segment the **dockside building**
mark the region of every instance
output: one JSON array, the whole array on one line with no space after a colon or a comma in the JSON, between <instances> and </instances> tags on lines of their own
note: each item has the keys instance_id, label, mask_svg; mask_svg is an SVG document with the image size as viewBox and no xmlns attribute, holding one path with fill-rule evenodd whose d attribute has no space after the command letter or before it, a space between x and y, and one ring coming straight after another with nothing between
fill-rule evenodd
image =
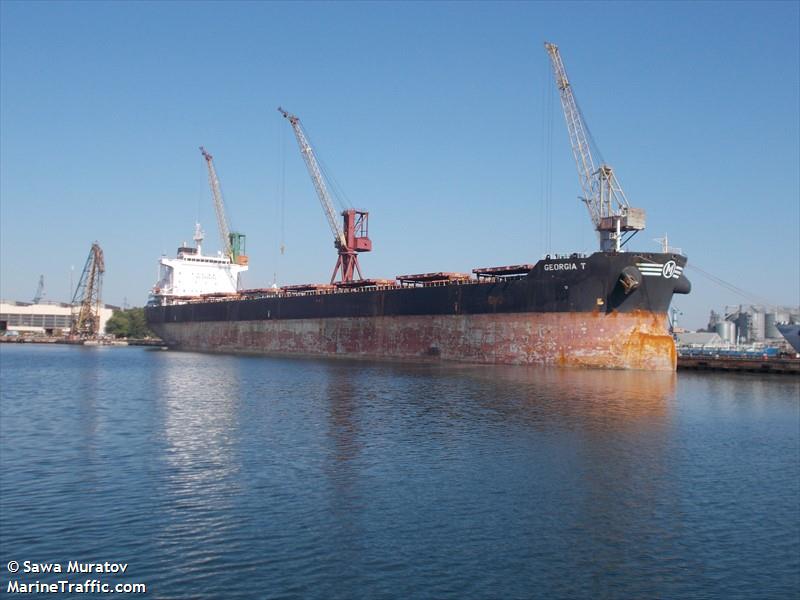
<instances>
[{"instance_id":1,"label":"dockside building","mask_svg":"<svg viewBox=\"0 0 800 600\"><path fill-rule=\"evenodd\" d=\"M71 304L48 301L37 303L9 301L1 300L0 305L0 334L7 332L14 334L43 335L61 335L69 332L71 320ZM104 331L106 323L113 313L113 307L106 305L100 309L100 331Z\"/></svg>"}]
</instances>

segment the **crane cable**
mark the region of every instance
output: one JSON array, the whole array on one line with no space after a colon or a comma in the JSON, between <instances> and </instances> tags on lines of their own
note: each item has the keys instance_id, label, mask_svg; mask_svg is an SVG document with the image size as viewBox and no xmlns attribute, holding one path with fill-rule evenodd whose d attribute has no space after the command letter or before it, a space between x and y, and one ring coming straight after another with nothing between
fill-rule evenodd
<instances>
[{"instance_id":1,"label":"crane cable","mask_svg":"<svg viewBox=\"0 0 800 600\"><path fill-rule=\"evenodd\" d=\"M573 88L572 93L574 102L587 137L592 155L592 158L598 161L598 163L595 167L605 164L605 160L591 131L576 96L574 89Z\"/></svg>"},{"instance_id":2,"label":"crane cable","mask_svg":"<svg viewBox=\"0 0 800 600\"><path fill-rule=\"evenodd\" d=\"M696 271L714 283L731 292L744 298L754 304L767 305L767 306L772 304L765 299L755 295L732 284L710 273L691 263L687 263L687 267L693 271Z\"/></svg>"},{"instance_id":3,"label":"crane cable","mask_svg":"<svg viewBox=\"0 0 800 600\"><path fill-rule=\"evenodd\" d=\"M286 152L285 127L280 127L280 146L281 168L281 177L279 197L280 242L279 248L281 257L285 252L285 206L286 184Z\"/></svg>"},{"instance_id":4,"label":"crane cable","mask_svg":"<svg viewBox=\"0 0 800 600\"><path fill-rule=\"evenodd\" d=\"M542 166L543 170L540 189L540 233L542 254L550 253L552 249L551 216L552 211L553 147L553 111L554 82L549 73L549 65L545 64L544 76L546 81L542 87Z\"/></svg>"},{"instance_id":5,"label":"crane cable","mask_svg":"<svg viewBox=\"0 0 800 600\"><path fill-rule=\"evenodd\" d=\"M306 139L313 152L322 174L329 185L331 194L330 194L338 205L339 209L344 210L352 208L352 204L347 196L338 182L329 171L325 163L318 152L318 147L304 128Z\"/></svg>"}]
</instances>

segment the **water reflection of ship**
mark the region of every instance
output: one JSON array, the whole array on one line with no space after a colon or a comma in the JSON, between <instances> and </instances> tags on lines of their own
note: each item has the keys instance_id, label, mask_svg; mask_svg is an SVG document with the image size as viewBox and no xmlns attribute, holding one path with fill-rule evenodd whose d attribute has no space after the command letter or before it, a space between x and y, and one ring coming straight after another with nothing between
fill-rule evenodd
<instances>
[{"instance_id":1,"label":"water reflection of ship","mask_svg":"<svg viewBox=\"0 0 800 600\"><path fill-rule=\"evenodd\" d=\"M359 435L359 425L358 404L360 400L352 373L343 371L339 365L332 365L327 374L328 425L329 437L332 444L332 455L337 462L344 462L354 459L359 453L361 442Z\"/></svg>"},{"instance_id":2,"label":"water reflection of ship","mask_svg":"<svg viewBox=\"0 0 800 600\"><path fill-rule=\"evenodd\" d=\"M542 552L568 554L577 550L546 532L580 530L587 543L597 550L591 563L583 565L588 573L612 572L629 559L625 545L612 542L646 536L655 540L653 546L670 554L673 550L653 514L666 515L680 525L680 502L669 485L674 460L671 415L677 379L673 373L582 371L523 367L476 367L382 364L359 369L356 377L352 365L332 363L327 367L329 456L326 465L335 530L362 540L376 522L391 530L393 516L410 512L421 529L434 528L444 514L482 514L481 503L488 501L511 505L520 520L515 525L527 546L517 550L532 557ZM343 545L335 550L343 572L363 558L356 549ZM375 471L384 473L376 487L370 478ZM398 528L396 536L411 535Z\"/></svg>"},{"instance_id":3,"label":"water reflection of ship","mask_svg":"<svg viewBox=\"0 0 800 600\"><path fill-rule=\"evenodd\" d=\"M580 423L581 427L592 426L615 429L644 424L650 420L667 418L670 402L675 393L676 375L670 372L657 372L586 370L564 370L524 366L456 367L424 369L430 373L437 373L436 379L463 380L465 392L477 400L488 418L525 422L535 427L559 421L563 424ZM417 372L425 366L408 367Z\"/></svg>"},{"instance_id":4,"label":"water reflection of ship","mask_svg":"<svg viewBox=\"0 0 800 600\"><path fill-rule=\"evenodd\" d=\"M523 551L533 556L543 552L575 555L574 560L599 583L592 595L602 598L609 590L602 587L605 577L631 561L626 541L644 537L653 540L653 550L666 556L679 555L654 514L678 528L682 524L680 500L670 487L674 462L671 416L677 377L672 373L581 371L516 367L487 369L458 370L442 377L464 382L454 396L458 403L447 408L449 417L480 419L485 427L496 429L490 461L475 465L474 472L463 474L478 481L477 488L468 484L466 489L483 489L488 485L496 490L498 501L517 502L520 514L537 513L537 519L531 522L521 519L517 526L529 543ZM542 540L541 522L551 523L545 530L580 531L586 547L596 548L588 562L580 550L550 536ZM574 597L585 595L587 590L574 589Z\"/></svg>"},{"instance_id":5,"label":"water reflection of ship","mask_svg":"<svg viewBox=\"0 0 800 600\"><path fill-rule=\"evenodd\" d=\"M163 403L163 432L166 448L165 455L170 467L167 490L174 499L173 506L180 506L184 502L196 507L205 505L209 508L219 509L227 494L235 484L239 465L235 458L238 424L237 403L240 395L237 361L229 360L202 361L198 364L196 356L176 353L165 355L158 363L158 379L161 384L159 397Z\"/></svg>"}]
</instances>

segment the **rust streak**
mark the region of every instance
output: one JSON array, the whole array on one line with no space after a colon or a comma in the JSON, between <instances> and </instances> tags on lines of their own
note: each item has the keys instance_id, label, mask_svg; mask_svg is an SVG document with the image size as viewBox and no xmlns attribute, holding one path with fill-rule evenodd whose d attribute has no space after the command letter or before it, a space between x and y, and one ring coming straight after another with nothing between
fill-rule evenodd
<instances>
[{"instance_id":1,"label":"rust streak","mask_svg":"<svg viewBox=\"0 0 800 600\"><path fill-rule=\"evenodd\" d=\"M676 365L675 345L667 330L666 316L640 311L629 313L540 313L391 317L171 323L159 326L163 338L171 345L184 349L250 353L318 355L408 360L441 360L497 364L546 364L558 366L673 371Z\"/></svg>"}]
</instances>

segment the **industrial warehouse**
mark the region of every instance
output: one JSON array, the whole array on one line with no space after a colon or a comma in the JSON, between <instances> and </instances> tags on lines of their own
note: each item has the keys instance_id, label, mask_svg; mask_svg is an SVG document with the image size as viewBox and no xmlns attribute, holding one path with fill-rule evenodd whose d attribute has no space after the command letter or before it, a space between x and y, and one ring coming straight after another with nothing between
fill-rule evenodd
<instances>
[{"instance_id":1,"label":"industrial warehouse","mask_svg":"<svg viewBox=\"0 0 800 600\"><path fill-rule=\"evenodd\" d=\"M72 320L73 310L71 304L52 301L43 301L36 303L0 300L0 332L6 335L16 336L20 335L33 336L52 336L56 337L65 336L69 333ZM104 331L106 323L117 307L104 305L99 308L99 331Z\"/></svg>"},{"instance_id":2,"label":"industrial warehouse","mask_svg":"<svg viewBox=\"0 0 800 600\"><path fill-rule=\"evenodd\" d=\"M44 275L40 276L37 290L32 302L21 302L0 300L0 333L4 339L10 337L46 337L51 339L68 337L72 340L90 341L95 340L105 331L106 324L118 307L103 304L101 298L102 281L105 266L102 249L96 241L92 245L79 281L70 304L44 300Z\"/></svg>"}]
</instances>

